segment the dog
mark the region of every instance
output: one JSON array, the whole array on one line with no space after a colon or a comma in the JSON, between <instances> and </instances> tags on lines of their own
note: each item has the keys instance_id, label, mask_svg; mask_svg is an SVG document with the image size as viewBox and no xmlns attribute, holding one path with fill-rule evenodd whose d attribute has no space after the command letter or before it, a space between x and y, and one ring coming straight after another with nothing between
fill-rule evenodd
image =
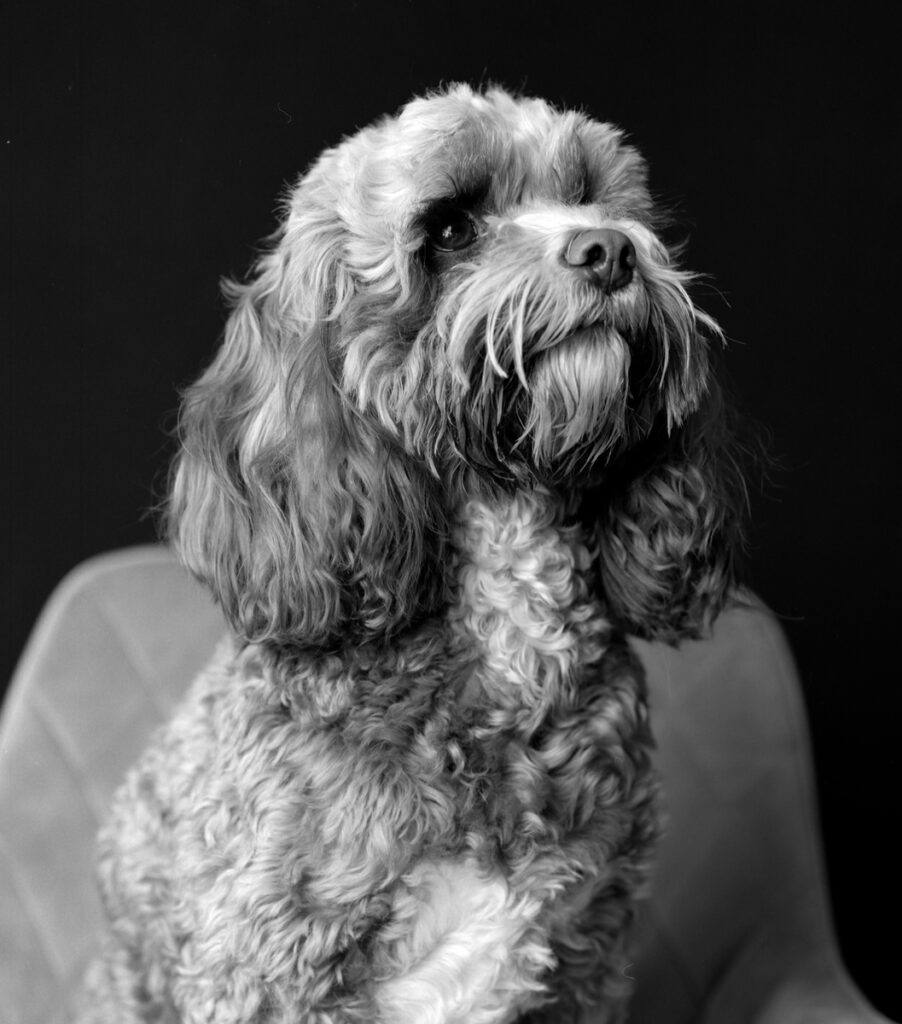
<instances>
[{"instance_id":1,"label":"dog","mask_svg":"<svg viewBox=\"0 0 902 1024\"><path fill-rule=\"evenodd\" d=\"M110 928L90 975L84 1020L93 1022L491 1024L515 1021L622 1021L629 997L629 926L646 884L660 817L643 672L626 635L673 641L702 634L732 593L738 520L734 478L723 455L719 393L711 366L722 332L688 297L689 278L665 246L643 159L617 128L531 98L455 85L425 96L325 152L289 193L280 229L246 283L225 286L233 306L219 353L184 400L166 523L184 564L211 588L233 632L124 783L100 840L100 881Z\"/></svg>"}]
</instances>

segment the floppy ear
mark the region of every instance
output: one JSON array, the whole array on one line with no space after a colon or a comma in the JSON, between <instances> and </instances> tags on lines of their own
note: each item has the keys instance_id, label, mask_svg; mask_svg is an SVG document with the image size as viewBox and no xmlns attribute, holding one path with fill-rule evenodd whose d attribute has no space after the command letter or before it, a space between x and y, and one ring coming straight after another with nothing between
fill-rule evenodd
<instances>
[{"instance_id":1,"label":"floppy ear","mask_svg":"<svg viewBox=\"0 0 902 1024\"><path fill-rule=\"evenodd\" d=\"M247 285L226 287L235 302L221 350L208 370L185 394L180 420L181 450L175 463L167 517L170 536L187 567L211 587L236 631L247 640L279 646L323 646L385 637L426 614L444 597L443 540L446 533L436 485L423 469L351 404L339 389L340 365L333 365L342 313L354 284L341 263L340 227L316 204L290 216L277 247L260 261L256 277Z\"/></svg>"},{"instance_id":2,"label":"floppy ear","mask_svg":"<svg viewBox=\"0 0 902 1024\"><path fill-rule=\"evenodd\" d=\"M735 565L741 541L746 495L742 474L723 424L719 393L713 392L704 408L693 413L672 434L649 438L613 475L604 487L598 531L602 584L612 617L628 632L646 638L671 642L702 635L729 598L735 582Z\"/></svg>"}]
</instances>

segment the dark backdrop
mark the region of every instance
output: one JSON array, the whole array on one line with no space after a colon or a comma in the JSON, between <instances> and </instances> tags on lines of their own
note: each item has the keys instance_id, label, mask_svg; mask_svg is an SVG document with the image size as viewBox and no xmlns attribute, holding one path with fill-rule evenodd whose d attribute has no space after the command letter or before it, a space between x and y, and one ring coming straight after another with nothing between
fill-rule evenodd
<instances>
[{"instance_id":1,"label":"dark backdrop","mask_svg":"<svg viewBox=\"0 0 902 1024\"><path fill-rule=\"evenodd\" d=\"M689 245L687 263L712 275L701 299L731 339L726 363L741 410L767 425L782 468L754 492L751 581L782 617L799 661L813 730L833 897L842 945L855 977L878 1007L902 1019L897 967L902 900L898 852L900 707L898 658L900 541L898 504L899 414L898 339L899 117L895 31L866 3L801 8L790 3L562 3L491 5L353 2L142 5L133 2L25 4L4 31L11 113L0 141L6 171L2 372L4 527L4 679L42 602L61 575L87 555L154 538L151 508L167 459L176 393L210 357L223 321L217 278L246 270L256 241L275 227L275 196L325 145L441 80L499 81L623 124L651 161L653 188L677 207Z\"/></svg>"}]
</instances>

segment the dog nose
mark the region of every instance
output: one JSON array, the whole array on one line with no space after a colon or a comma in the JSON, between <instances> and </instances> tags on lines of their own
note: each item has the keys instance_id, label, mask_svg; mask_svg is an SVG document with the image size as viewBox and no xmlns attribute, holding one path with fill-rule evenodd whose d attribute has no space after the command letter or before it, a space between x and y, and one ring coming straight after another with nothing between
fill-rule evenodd
<instances>
[{"instance_id":1,"label":"dog nose","mask_svg":"<svg viewBox=\"0 0 902 1024\"><path fill-rule=\"evenodd\" d=\"M636 259L635 248L626 234L615 229L606 228L581 231L572 237L564 253L564 262L574 269L597 278L609 293L626 286L632 280Z\"/></svg>"}]
</instances>

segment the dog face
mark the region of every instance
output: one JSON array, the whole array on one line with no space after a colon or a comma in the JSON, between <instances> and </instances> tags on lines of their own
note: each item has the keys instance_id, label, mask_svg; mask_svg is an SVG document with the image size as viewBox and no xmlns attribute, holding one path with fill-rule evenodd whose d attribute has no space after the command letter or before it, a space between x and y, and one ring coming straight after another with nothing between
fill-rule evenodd
<instances>
[{"instance_id":1,"label":"dog face","mask_svg":"<svg viewBox=\"0 0 902 1024\"><path fill-rule=\"evenodd\" d=\"M615 451L645 435L661 409L674 426L697 406L707 378L704 330L714 325L693 307L665 250L648 226L652 210L643 162L614 129L573 113L559 114L540 100L515 100L499 90L482 97L460 87L448 94L413 102L396 118L372 127L324 156L293 194L287 214L284 256L298 263L286 297L301 337L324 311L306 305L331 295L329 357L343 395L407 451L429 462L441 476L461 460L509 478L569 483ZM314 262L315 281L304 280Z\"/></svg>"},{"instance_id":2,"label":"dog face","mask_svg":"<svg viewBox=\"0 0 902 1024\"><path fill-rule=\"evenodd\" d=\"M724 518L708 510L706 526L699 525L701 505L719 506L722 496L694 419L708 389L707 340L718 328L689 301L685 281L656 235L643 160L613 127L495 90L482 95L462 85L411 104L325 153L291 193L278 239L248 284L228 287L235 305L217 361L186 396L169 521L186 563L213 587L239 631L250 638L280 645L330 646L342 639L384 639L446 601L449 521L473 495L540 485L571 496L599 486L601 566L613 612L638 631L666 633L689 625L700 566L717 561ZM636 548L666 534L672 538L637 562Z\"/></svg>"}]
</instances>

